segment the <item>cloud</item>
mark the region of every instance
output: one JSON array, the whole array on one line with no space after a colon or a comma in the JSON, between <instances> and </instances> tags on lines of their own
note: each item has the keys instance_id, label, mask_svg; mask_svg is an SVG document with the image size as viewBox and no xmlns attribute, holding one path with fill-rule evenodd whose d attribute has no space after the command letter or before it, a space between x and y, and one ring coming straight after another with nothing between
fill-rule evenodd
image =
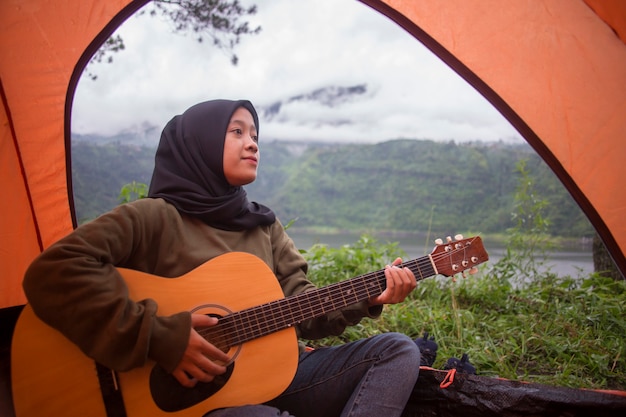
<instances>
[{"instance_id":1,"label":"cloud","mask_svg":"<svg viewBox=\"0 0 626 417\"><path fill-rule=\"evenodd\" d=\"M385 16L354 0L311 0L294 2L289 0L257 0L258 12L251 24L263 26L260 34L244 38L235 51L240 63L232 67L227 54L191 37L173 33L169 23L149 16L131 17L118 30L126 44L126 50L115 55L113 64L99 64L91 68L100 75L96 82L84 78L79 82L73 108L73 132L112 134L146 123L162 126L173 116L198 102L214 98L247 98L263 109L281 101L281 116L271 120L261 120L261 134L268 139L347 141L376 142L400 137L441 140L521 140L509 123L477 92L409 34ZM291 98L329 87L346 88L367 85L367 92L331 107L318 100L288 102Z\"/></svg>"}]
</instances>

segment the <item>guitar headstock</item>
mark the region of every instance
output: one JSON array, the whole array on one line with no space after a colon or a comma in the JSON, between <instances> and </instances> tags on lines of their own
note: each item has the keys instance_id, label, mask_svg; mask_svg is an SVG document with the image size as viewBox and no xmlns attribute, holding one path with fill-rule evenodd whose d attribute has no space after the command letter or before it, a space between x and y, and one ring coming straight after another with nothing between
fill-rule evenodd
<instances>
[{"instance_id":1,"label":"guitar headstock","mask_svg":"<svg viewBox=\"0 0 626 417\"><path fill-rule=\"evenodd\" d=\"M476 266L487 261L489 257L483 245L482 240L479 236L464 239L461 235L457 235L454 240L448 237L446 244L440 239L436 240L437 245L431 253L430 257L435 267L437 274L448 276L452 276L468 270L472 273L476 271Z\"/></svg>"}]
</instances>

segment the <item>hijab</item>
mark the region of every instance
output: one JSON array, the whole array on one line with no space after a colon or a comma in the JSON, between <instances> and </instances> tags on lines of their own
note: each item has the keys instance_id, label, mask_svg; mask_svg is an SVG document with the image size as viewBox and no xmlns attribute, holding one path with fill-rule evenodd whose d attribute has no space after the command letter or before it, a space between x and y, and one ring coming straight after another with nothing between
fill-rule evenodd
<instances>
[{"instance_id":1,"label":"hijab","mask_svg":"<svg viewBox=\"0 0 626 417\"><path fill-rule=\"evenodd\" d=\"M250 229L260 225L269 225L275 221L275 215L269 208L254 202L249 202L245 190L239 186L231 186L226 179L223 168L224 141L229 122L234 112L241 107L249 110L252 115L258 132L259 126L257 113L252 104L246 100L233 101L229 100L213 100L197 104L169 121L163 130L155 158L155 165L148 195L153 198L162 198L172 204L181 212L199 219L211 226L224 230L239 230Z\"/></svg>"}]
</instances>

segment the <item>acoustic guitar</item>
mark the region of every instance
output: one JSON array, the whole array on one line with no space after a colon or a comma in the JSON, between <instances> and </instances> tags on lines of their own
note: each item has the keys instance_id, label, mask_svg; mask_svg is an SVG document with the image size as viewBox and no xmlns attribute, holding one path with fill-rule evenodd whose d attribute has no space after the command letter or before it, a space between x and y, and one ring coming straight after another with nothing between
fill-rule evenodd
<instances>
[{"instance_id":1,"label":"acoustic guitar","mask_svg":"<svg viewBox=\"0 0 626 417\"><path fill-rule=\"evenodd\" d=\"M128 269L119 269L134 300L153 298L158 304L159 315L171 315L185 310L220 317L217 325L199 330L203 337L230 355L226 373L210 383L199 383L193 388L185 388L153 361L131 371L117 373L94 362L60 333L37 318L29 305L25 307L16 325L12 348L12 387L16 417L62 416L67 417L156 416L198 417L217 408L262 403L276 397L287 388L296 372L299 350L294 326L307 319L314 318L381 294L387 285L383 269L317 289L285 298L275 276L263 261L250 254L234 252L219 256L178 278L168 279ZM461 238L437 245L429 255L401 264L413 272L418 281L436 275L453 276L467 270L471 271L489 258L479 237Z\"/></svg>"}]
</instances>

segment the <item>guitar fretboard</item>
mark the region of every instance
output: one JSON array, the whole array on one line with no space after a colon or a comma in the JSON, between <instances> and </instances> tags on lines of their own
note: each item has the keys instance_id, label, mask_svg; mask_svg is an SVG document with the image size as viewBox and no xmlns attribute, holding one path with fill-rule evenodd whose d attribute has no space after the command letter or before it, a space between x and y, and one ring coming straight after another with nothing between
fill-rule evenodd
<instances>
[{"instance_id":1,"label":"guitar fretboard","mask_svg":"<svg viewBox=\"0 0 626 417\"><path fill-rule=\"evenodd\" d=\"M309 291L229 314L219 319L218 325L202 330L201 335L225 352L229 348L292 326L309 319L321 316L359 302L364 301L381 294L386 287L386 280L384 270L379 270L321 288ZM412 271L418 281L433 276L436 272L429 256L419 258L397 265L402 268L407 267Z\"/></svg>"}]
</instances>

